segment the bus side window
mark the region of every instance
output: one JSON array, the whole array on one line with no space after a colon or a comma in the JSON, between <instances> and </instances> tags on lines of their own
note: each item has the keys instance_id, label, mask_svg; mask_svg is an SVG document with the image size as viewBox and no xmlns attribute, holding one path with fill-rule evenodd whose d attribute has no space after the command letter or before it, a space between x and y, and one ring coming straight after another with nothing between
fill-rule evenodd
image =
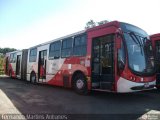
<instances>
[{"instance_id":1,"label":"bus side window","mask_svg":"<svg viewBox=\"0 0 160 120\"><path fill-rule=\"evenodd\" d=\"M60 56L61 42L62 41L56 41L58 42L54 42L50 44L49 57L52 58L53 56L54 59L58 59Z\"/></svg>"},{"instance_id":2,"label":"bus side window","mask_svg":"<svg viewBox=\"0 0 160 120\"><path fill-rule=\"evenodd\" d=\"M36 62L37 54L37 48L34 48L30 50L29 61L30 62Z\"/></svg>"},{"instance_id":3,"label":"bus side window","mask_svg":"<svg viewBox=\"0 0 160 120\"><path fill-rule=\"evenodd\" d=\"M16 53L13 53L13 61L11 62L15 63L16 61Z\"/></svg>"},{"instance_id":4,"label":"bus side window","mask_svg":"<svg viewBox=\"0 0 160 120\"><path fill-rule=\"evenodd\" d=\"M14 53L10 54L10 63L12 63L13 58L13 54Z\"/></svg>"},{"instance_id":5,"label":"bus side window","mask_svg":"<svg viewBox=\"0 0 160 120\"><path fill-rule=\"evenodd\" d=\"M82 56L86 55L86 35L81 35L79 36L78 36L74 38L74 42L73 55L76 56Z\"/></svg>"},{"instance_id":6,"label":"bus side window","mask_svg":"<svg viewBox=\"0 0 160 120\"><path fill-rule=\"evenodd\" d=\"M16 53L11 53L10 56L10 63L15 63L16 61Z\"/></svg>"},{"instance_id":7,"label":"bus side window","mask_svg":"<svg viewBox=\"0 0 160 120\"><path fill-rule=\"evenodd\" d=\"M68 38L62 41L62 48L61 52L62 50L61 55L63 57L70 57L72 54L72 42L73 42L72 38Z\"/></svg>"}]
</instances>

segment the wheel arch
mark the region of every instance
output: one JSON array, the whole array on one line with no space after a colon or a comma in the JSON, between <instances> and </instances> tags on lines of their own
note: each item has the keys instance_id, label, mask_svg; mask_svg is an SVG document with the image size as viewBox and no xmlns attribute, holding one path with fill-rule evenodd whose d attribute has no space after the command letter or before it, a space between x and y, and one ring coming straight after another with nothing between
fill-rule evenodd
<instances>
[{"instance_id":1,"label":"wheel arch","mask_svg":"<svg viewBox=\"0 0 160 120\"><path fill-rule=\"evenodd\" d=\"M34 70L32 70L30 74L36 74Z\"/></svg>"}]
</instances>

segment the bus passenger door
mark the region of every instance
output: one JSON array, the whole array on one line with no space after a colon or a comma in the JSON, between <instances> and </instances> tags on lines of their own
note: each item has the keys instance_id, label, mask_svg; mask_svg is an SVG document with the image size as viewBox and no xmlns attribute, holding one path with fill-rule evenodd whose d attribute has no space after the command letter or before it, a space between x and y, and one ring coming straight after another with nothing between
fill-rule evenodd
<instances>
[{"instance_id":1,"label":"bus passenger door","mask_svg":"<svg viewBox=\"0 0 160 120\"><path fill-rule=\"evenodd\" d=\"M16 76L19 77L20 77L20 73L21 63L21 55L17 55L16 68Z\"/></svg>"},{"instance_id":2,"label":"bus passenger door","mask_svg":"<svg viewBox=\"0 0 160 120\"><path fill-rule=\"evenodd\" d=\"M44 51L40 51L39 54L38 68L38 82L46 82L46 62L47 54L47 50L42 50Z\"/></svg>"},{"instance_id":3,"label":"bus passenger door","mask_svg":"<svg viewBox=\"0 0 160 120\"><path fill-rule=\"evenodd\" d=\"M92 87L96 89L112 90L114 82L114 61L113 56L114 58L114 52L113 50L114 46L113 42L114 40L114 36L112 35L108 35L104 36L93 39L92 46Z\"/></svg>"}]
</instances>

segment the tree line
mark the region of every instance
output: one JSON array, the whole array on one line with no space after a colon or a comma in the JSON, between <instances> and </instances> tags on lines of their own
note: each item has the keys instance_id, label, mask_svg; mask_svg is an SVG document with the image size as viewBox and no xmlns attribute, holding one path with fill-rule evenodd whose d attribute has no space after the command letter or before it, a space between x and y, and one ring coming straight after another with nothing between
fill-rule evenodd
<instances>
[{"instance_id":1,"label":"tree line","mask_svg":"<svg viewBox=\"0 0 160 120\"><path fill-rule=\"evenodd\" d=\"M94 20L90 19L92 20L89 20L86 24L85 29L88 29L93 27L98 26L105 24L109 22L108 20L103 20L99 22L94 22Z\"/></svg>"},{"instance_id":2,"label":"tree line","mask_svg":"<svg viewBox=\"0 0 160 120\"><path fill-rule=\"evenodd\" d=\"M7 52L11 52L16 50L18 49L12 48L0 48L0 54L1 54L5 55Z\"/></svg>"}]
</instances>

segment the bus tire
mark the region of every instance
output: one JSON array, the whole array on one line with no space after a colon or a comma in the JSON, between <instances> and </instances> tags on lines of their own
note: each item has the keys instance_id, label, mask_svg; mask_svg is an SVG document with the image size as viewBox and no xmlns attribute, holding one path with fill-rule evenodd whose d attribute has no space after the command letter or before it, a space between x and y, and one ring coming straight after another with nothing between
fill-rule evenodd
<instances>
[{"instance_id":1,"label":"bus tire","mask_svg":"<svg viewBox=\"0 0 160 120\"><path fill-rule=\"evenodd\" d=\"M80 73L79 73L76 75L75 76L73 80L73 87L76 93L84 95L88 94L87 82L84 75Z\"/></svg>"},{"instance_id":2,"label":"bus tire","mask_svg":"<svg viewBox=\"0 0 160 120\"><path fill-rule=\"evenodd\" d=\"M32 84L36 84L36 76L35 72L32 72L30 76L30 81Z\"/></svg>"}]
</instances>

